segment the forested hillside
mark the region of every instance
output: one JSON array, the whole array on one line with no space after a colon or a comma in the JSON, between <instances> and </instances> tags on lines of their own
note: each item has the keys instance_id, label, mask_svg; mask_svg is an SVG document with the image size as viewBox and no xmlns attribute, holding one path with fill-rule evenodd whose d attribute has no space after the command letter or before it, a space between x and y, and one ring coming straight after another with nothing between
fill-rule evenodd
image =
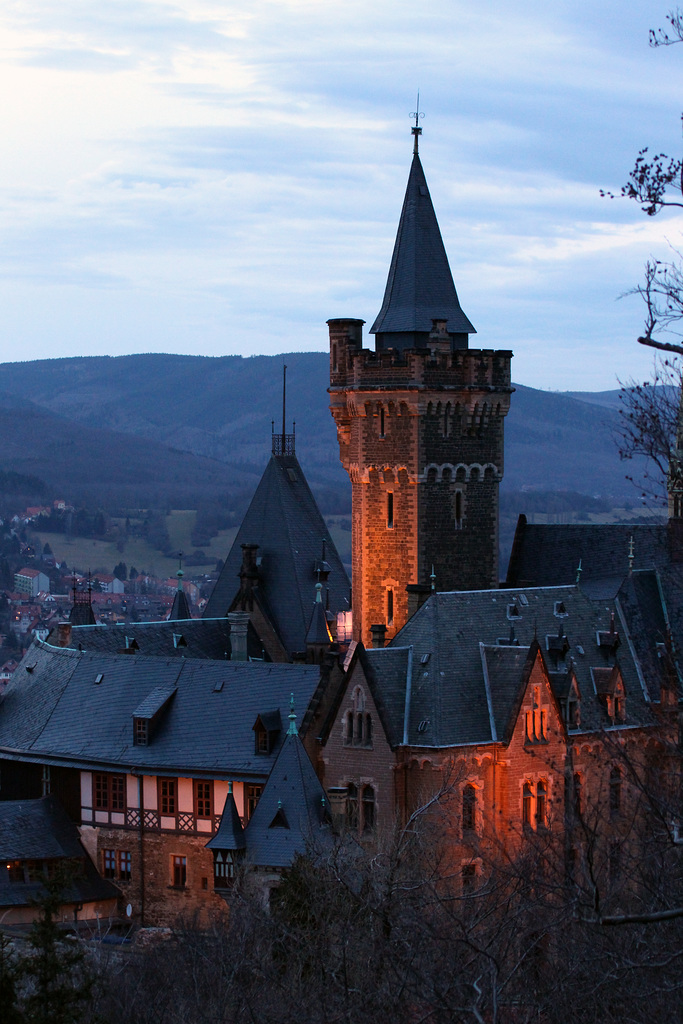
<instances>
[{"instance_id":1,"label":"forested hillside","mask_svg":"<svg viewBox=\"0 0 683 1024\"><path fill-rule=\"evenodd\" d=\"M194 507L211 498L241 495L241 501L252 490L270 452L271 420L281 429L282 362L287 362L287 429L296 421L297 453L325 512L342 512L349 508L349 483L339 463L334 426L328 410L328 356L324 353L295 353L284 356L227 357L215 358L159 354L61 359L0 365L1 424L5 440L0 469L33 474L77 504ZM568 490L619 502L636 496L612 441L617 418L615 393L576 395L545 392L518 385L507 422L504 490Z\"/></svg>"}]
</instances>

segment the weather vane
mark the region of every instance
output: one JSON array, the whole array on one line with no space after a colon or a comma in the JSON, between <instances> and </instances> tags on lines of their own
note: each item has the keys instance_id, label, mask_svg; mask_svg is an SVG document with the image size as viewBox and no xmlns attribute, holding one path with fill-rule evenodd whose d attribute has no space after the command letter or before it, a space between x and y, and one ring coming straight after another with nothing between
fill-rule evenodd
<instances>
[{"instance_id":1,"label":"weather vane","mask_svg":"<svg viewBox=\"0 0 683 1024\"><path fill-rule=\"evenodd\" d=\"M425 117L425 113L420 111L420 100L419 91L417 92L417 99L416 110L408 115L412 118L415 118L415 125L411 130L412 134L414 137L414 153L418 154L418 138L422 133L422 129L419 125L419 120Z\"/></svg>"}]
</instances>

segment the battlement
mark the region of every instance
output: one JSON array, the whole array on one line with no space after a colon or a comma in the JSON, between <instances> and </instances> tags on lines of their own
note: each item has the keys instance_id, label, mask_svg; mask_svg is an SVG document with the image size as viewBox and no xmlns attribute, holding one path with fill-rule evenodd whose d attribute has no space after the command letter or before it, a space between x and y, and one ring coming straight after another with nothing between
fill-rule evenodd
<instances>
[{"instance_id":1,"label":"battlement","mask_svg":"<svg viewBox=\"0 0 683 1024\"><path fill-rule=\"evenodd\" d=\"M486 349L461 349L451 352L428 349L382 350L376 352L362 347L362 326L364 322L360 320L328 320L330 339L330 390L382 390L423 389L434 390L469 389L511 392L511 351Z\"/></svg>"}]
</instances>

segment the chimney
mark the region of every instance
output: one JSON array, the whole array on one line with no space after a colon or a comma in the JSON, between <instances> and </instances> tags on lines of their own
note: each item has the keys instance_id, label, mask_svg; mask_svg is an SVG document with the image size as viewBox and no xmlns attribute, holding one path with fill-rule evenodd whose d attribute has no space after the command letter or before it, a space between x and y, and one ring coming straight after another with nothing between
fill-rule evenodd
<instances>
[{"instance_id":1,"label":"chimney","mask_svg":"<svg viewBox=\"0 0 683 1024\"><path fill-rule=\"evenodd\" d=\"M373 649L377 649L384 648L385 645L387 628L385 624L373 624L370 628Z\"/></svg>"},{"instance_id":2,"label":"chimney","mask_svg":"<svg viewBox=\"0 0 683 1024\"><path fill-rule=\"evenodd\" d=\"M249 615L244 612L230 612L227 616L230 626L230 635L232 651L231 656L231 660L236 661L248 661L247 648L247 632L249 621Z\"/></svg>"},{"instance_id":3,"label":"chimney","mask_svg":"<svg viewBox=\"0 0 683 1024\"><path fill-rule=\"evenodd\" d=\"M68 622L59 622L57 628L57 645L61 647L71 647L72 628L71 624Z\"/></svg>"}]
</instances>

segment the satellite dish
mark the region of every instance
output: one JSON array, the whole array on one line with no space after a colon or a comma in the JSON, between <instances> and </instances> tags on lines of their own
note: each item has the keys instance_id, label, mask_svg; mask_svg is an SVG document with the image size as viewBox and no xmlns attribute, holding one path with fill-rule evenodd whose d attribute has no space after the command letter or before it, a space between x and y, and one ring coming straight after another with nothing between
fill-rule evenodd
<instances>
[{"instance_id":1,"label":"satellite dish","mask_svg":"<svg viewBox=\"0 0 683 1024\"><path fill-rule=\"evenodd\" d=\"M130 903L126 906L126 915L129 919L132 915L132 907Z\"/></svg>"}]
</instances>

